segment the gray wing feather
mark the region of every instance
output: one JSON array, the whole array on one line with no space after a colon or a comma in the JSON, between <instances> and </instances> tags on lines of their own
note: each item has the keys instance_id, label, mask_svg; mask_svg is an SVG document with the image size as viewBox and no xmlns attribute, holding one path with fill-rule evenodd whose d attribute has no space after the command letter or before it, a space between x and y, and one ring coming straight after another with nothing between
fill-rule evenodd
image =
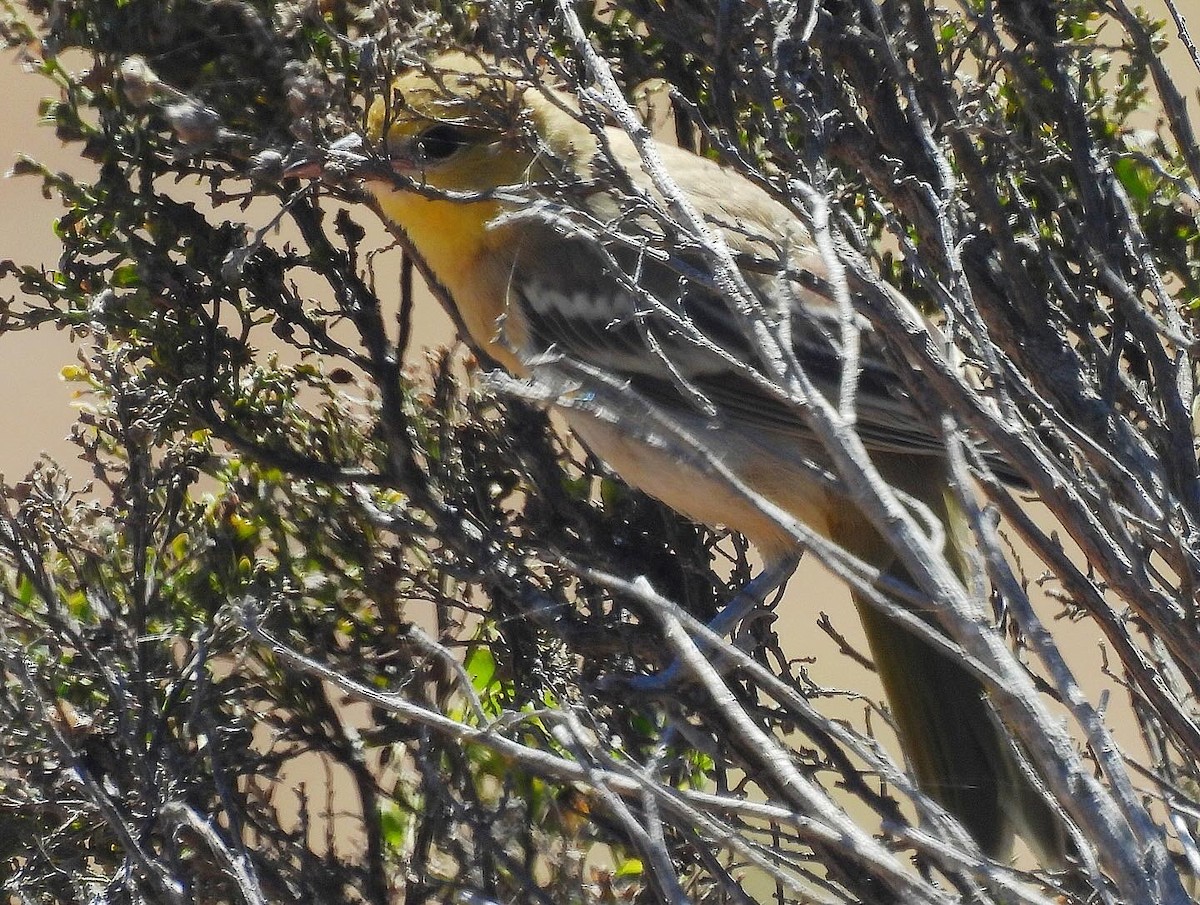
<instances>
[{"instance_id":1,"label":"gray wing feather","mask_svg":"<svg viewBox=\"0 0 1200 905\"><path fill-rule=\"evenodd\" d=\"M534 353L553 351L630 377L671 382L679 379L712 385L722 407L733 416L757 421L756 409L767 404L769 393L748 391L754 382L729 365L731 360L755 368L757 355L747 337L738 330L725 301L707 287L695 284L658 259L638 259L626 248L607 255L586 240L563 241L533 244L557 249L554 260L532 255L520 257L510 285L529 327ZM794 351L816 384L832 392L843 372L842 359L838 345L839 326L832 304L823 300L821 305L793 303L789 330ZM859 420L869 424L877 413L890 430L909 422L910 432L922 419L904 395L896 391L900 380L878 350L868 325L861 323ZM782 424L797 421L782 403L761 415ZM762 274L755 274L751 285L770 291ZM811 299L812 289L802 290Z\"/></svg>"},{"instance_id":2,"label":"gray wing feather","mask_svg":"<svg viewBox=\"0 0 1200 905\"><path fill-rule=\"evenodd\" d=\"M610 250L584 239L563 241L560 235L557 242L533 244L557 249L554 260L531 256L518 258L511 288L528 324L533 354L552 352L620 375L642 394L665 406L694 406L703 398L719 417L743 424L749 429L795 433L798 443L811 435L797 407L771 393L732 361L753 369L761 365L752 345L737 327L724 300L708 286L688 278L658 258L640 256L625 245ZM865 445L874 452L941 456L946 450L910 397L903 392L901 379L883 353L868 323L861 321L856 401L857 430ZM745 272L750 285L768 295L788 291L790 317L789 329L793 350L815 386L828 398L835 398L844 370L837 310L829 299L819 296L820 278L782 288L780 269L759 261ZM684 259L682 271L702 274L701 264ZM998 459L992 463L1006 480L1016 479Z\"/></svg>"}]
</instances>

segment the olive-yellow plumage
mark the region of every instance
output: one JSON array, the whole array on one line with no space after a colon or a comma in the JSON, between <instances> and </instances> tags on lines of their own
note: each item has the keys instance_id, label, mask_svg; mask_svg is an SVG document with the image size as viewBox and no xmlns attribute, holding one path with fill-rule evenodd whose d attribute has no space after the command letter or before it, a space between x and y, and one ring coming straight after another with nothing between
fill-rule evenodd
<instances>
[{"instance_id":1,"label":"olive-yellow plumage","mask_svg":"<svg viewBox=\"0 0 1200 905\"><path fill-rule=\"evenodd\" d=\"M659 199L626 133L584 125L571 98L509 77L461 54L448 54L395 82L390 99L371 108L368 134L400 179L363 169L364 182L380 215L401 232L452 301L458 321L476 347L517 376L537 375L542 360L573 361L579 374L607 374L606 391L625 393L629 401L601 416L585 407L566 407L563 413L583 441L625 479L695 520L744 532L770 564L791 558L795 540L736 486L742 484L867 562L904 578L894 554L859 510L815 471L832 467L799 413L751 379L758 352L732 310L707 281L707 259L685 249L670 262L637 246L667 248L664 225L644 208L633 214L611 186L602 162L609 156L620 163L634 195ZM976 677L859 601L858 607L907 755L923 788L961 820L987 852L1003 858L1016 831L1051 861L1062 852L1056 820L1018 769L1008 741L999 733ZM788 311L796 355L817 384L833 392L840 375L839 311L821 291L824 268L797 217L749 180L706 159L665 144L655 149L669 175L734 254L747 285L767 306ZM856 426L883 477L943 519L952 556L957 528L939 442L898 388L899 383L865 324L859 324L863 343ZM520 213L539 200L567 201L561 216L579 228ZM722 466L715 470L671 441L669 433L697 440Z\"/></svg>"}]
</instances>

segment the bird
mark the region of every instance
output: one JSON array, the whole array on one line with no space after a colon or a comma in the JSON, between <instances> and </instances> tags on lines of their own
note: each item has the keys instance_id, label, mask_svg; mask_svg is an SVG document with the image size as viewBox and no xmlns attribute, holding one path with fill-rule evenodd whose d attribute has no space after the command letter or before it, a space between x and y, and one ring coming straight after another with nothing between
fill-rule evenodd
<instances>
[{"instance_id":1,"label":"bird","mask_svg":"<svg viewBox=\"0 0 1200 905\"><path fill-rule=\"evenodd\" d=\"M401 75L368 108L362 150L326 157L324 171L359 180L377 214L404 238L451 305L453 317L472 346L515 378L544 379L559 388L558 407L582 443L626 481L698 523L737 530L755 546L766 565L750 598L781 582L797 560L797 539L770 511L774 506L890 577L913 584L895 552L840 485L831 461L800 410L770 387L750 318L729 302L723 273L694 241L673 244L670 207L642 167L642 155L626 130L586 117L575 96L462 51L449 49ZM921 789L958 819L987 855L1005 860L1020 834L1045 864L1059 861L1063 847L1061 825L993 715L977 676L852 592L906 757ZM800 217L747 176L682 147L655 141L654 154L708 229L728 248L739 284L766 323L775 324L818 390L832 399L845 376L845 315L829 290L828 268ZM964 527L950 487L944 442L902 388L895 365L865 319L856 315L856 428L880 473L896 490L921 503L944 525L948 559L961 565Z\"/></svg>"}]
</instances>

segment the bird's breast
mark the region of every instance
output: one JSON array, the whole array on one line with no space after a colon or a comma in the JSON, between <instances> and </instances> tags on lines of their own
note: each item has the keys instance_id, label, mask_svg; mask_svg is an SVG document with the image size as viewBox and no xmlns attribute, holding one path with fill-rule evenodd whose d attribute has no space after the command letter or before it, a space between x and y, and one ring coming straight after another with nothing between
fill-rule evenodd
<instances>
[{"instance_id":1,"label":"bird's breast","mask_svg":"<svg viewBox=\"0 0 1200 905\"><path fill-rule=\"evenodd\" d=\"M514 225L491 226L501 209L494 201L463 202L425 197L411 192L376 191L376 198L381 214L401 229L436 281L448 293L459 322L474 346L520 377L524 371L518 356L527 338L520 314L510 310L509 296L518 243Z\"/></svg>"}]
</instances>

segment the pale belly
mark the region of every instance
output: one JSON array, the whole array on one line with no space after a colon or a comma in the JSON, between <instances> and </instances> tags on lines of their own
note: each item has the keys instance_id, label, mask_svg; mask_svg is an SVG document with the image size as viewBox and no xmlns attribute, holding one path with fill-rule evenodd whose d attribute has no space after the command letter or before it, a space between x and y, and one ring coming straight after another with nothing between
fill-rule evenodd
<instances>
[{"instance_id":1,"label":"pale belly","mask_svg":"<svg viewBox=\"0 0 1200 905\"><path fill-rule=\"evenodd\" d=\"M798 542L770 511L755 503L744 488L750 488L766 501L823 536L831 534L827 515L849 505L814 478L801 457L800 442L781 436L764 435L752 438L726 429L709 427L700 416L684 416L686 430L694 443L652 428L643 419L627 416L615 422L568 408L563 414L582 441L623 479L695 521L711 526L723 525L744 534L768 560L789 555ZM706 460L706 456L714 457L719 467Z\"/></svg>"}]
</instances>

